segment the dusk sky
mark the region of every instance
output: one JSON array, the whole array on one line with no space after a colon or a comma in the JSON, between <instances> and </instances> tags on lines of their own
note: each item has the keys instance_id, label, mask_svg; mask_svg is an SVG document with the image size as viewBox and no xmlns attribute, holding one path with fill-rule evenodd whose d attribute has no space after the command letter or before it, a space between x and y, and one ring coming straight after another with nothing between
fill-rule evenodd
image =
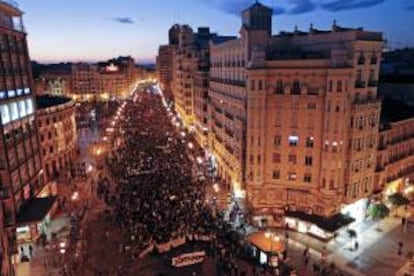
<instances>
[{"instance_id":1,"label":"dusk sky","mask_svg":"<svg viewBox=\"0 0 414 276\"><path fill-rule=\"evenodd\" d=\"M131 55L140 63L154 61L159 45L167 43L168 29L174 23L187 23L195 29L199 26L209 26L211 30L223 35L236 35L240 27L240 19L239 12L255 1L251 0L102 0L18 0L19 6L25 13L24 20L28 34L30 55L32 59L42 62L71 61L90 61L103 60L120 55ZM390 48L414 46L414 0L262 0L261 3L274 7L273 33L277 33L281 30L293 30L296 24L300 29L308 30L311 21L316 29L330 29L333 19L337 20L338 25L348 27L362 27L366 29L384 32Z\"/></svg>"}]
</instances>

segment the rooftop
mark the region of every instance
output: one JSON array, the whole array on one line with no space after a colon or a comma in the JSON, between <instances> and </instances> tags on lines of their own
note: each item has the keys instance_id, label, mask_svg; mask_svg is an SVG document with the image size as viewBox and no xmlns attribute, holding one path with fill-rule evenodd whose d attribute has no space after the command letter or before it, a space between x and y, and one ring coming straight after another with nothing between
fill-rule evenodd
<instances>
[{"instance_id":1,"label":"rooftop","mask_svg":"<svg viewBox=\"0 0 414 276\"><path fill-rule=\"evenodd\" d=\"M54 197L38 198L32 198L28 204L28 205L23 208L19 213L16 220L18 224L24 224L38 222L42 221L44 218L48 213L56 201L57 197L53 196Z\"/></svg>"},{"instance_id":2,"label":"rooftop","mask_svg":"<svg viewBox=\"0 0 414 276\"><path fill-rule=\"evenodd\" d=\"M62 96L46 95L36 96L37 109L44 109L50 107L59 105L64 104L71 101L71 98L64 97Z\"/></svg>"}]
</instances>

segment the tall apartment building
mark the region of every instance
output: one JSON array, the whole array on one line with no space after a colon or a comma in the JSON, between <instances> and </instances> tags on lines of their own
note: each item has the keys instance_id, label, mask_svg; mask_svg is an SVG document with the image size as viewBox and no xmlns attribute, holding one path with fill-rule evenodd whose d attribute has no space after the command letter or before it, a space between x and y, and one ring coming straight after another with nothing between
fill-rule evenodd
<instances>
[{"instance_id":1,"label":"tall apartment building","mask_svg":"<svg viewBox=\"0 0 414 276\"><path fill-rule=\"evenodd\" d=\"M43 186L39 148L38 133L36 125L35 105L32 90L32 76L25 32L22 20L22 12L13 4L8 1L0 1L0 69L1 73L0 84L0 107L1 115L0 128L1 132L0 159L0 213L0 234L1 275L13 275L11 256L17 252L17 230L23 224L28 227L33 227L26 211L36 204L34 197L40 192ZM22 222L21 217L29 219Z\"/></svg>"},{"instance_id":2,"label":"tall apartment building","mask_svg":"<svg viewBox=\"0 0 414 276\"><path fill-rule=\"evenodd\" d=\"M376 184L376 191L382 191L387 196L397 192L408 194L413 194L414 174L414 108L406 105L402 102L389 99L385 99L382 106L381 119L378 148L376 159L376 174L374 183Z\"/></svg>"},{"instance_id":3,"label":"tall apartment building","mask_svg":"<svg viewBox=\"0 0 414 276\"><path fill-rule=\"evenodd\" d=\"M174 46L173 55L172 90L174 98L175 108L185 127L193 131L198 142L203 145L207 145L208 117L207 107L208 105L208 85L210 65L210 49L209 44L211 40L216 41L223 41L231 38L218 36L214 33L210 32L209 28L203 27L199 28L195 34L189 25L174 25L170 30L170 40L178 42ZM173 37L171 34L173 30Z\"/></svg>"},{"instance_id":4,"label":"tall apartment building","mask_svg":"<svg viewBox=\"0 0 414 276\"><path fill-rule=\"evenodd\" d=\"M158 51L158 55L156 59L157 69L158 76L161 88L165 97L171 101L173 97L172 89L173 69L174 65L173 60L175 53L176 45L161 45Z\"/></svg>"},{"instance_id":5,"label":"tall apartment building","mask_svg":"<svg viewBox=\"0 0 414 276\"><path fill-rule=\"evenodd\" d=\"M84 63L80 63L76 64L73 64L71 69L72 75L72 84L71 95L73 99L78 100L85 100L87 101L95 99L98 97L101 90L99 78L99 73L97 65L88 64Z\"/></svg>"},{"instance_id":6,"label":"tall apartment building","mask_svg":"<svg viewBox=\"0 0 414 276\"><path fill-rule=\"evenodd\" d=\"M99 100L106 100L112 98L124 98L134 83L138 76L138 72L133 58L129 56L121 57L111 59L106 62L101 62L97 64L91 64L81 63L72 65L71 80L72 86L71 95L73 99L82 101Z\"/></svg>"},{"instance_id":7,"label":"tall apartment building","mask_svg":"<svg viewBox=\"0 0 414 276\"><path fill-rule=\"evenodd\" d=\"M173 79L174 63L174 58L178 44L179 37L180 25L176 24L169 29L169 43L166 45L161 45L158 51L158 55L156 58L156 62L158 77L164 95L169 101L173 101L172 83Z\"/></svg>"},{"instance_id":8,"label":"tall apartment building","mask_svg":"<svg viewBox=\"0 0 414 276\"><path fill-rule=\"evenodd\" d=\"M77 134L75 116L75 102L67 97L52 95L44 95L36 97L37 105L37 118L39 130L40 146L42 154L43 167L44 171L44 177L46 181L50 181L56 178L56 177L74 164L77 153Z\"/></svg>"},{"instance_id":9,"label":"tall apartment building","mask_svg":"<svg viewBox=\"0 0 414 276\"><path fill-rule=\"evenodd\" d=\"M264 222L268 225L289 225L303 232L310 232L323 237L327 236L320 222L325 225L336 225L337 214L343 212L357 219L362 218L367 205L367 196L371 194L374 188L375 157L378 140L378 130L381 104L377 97L377 84L380 59L383 45L382 34L358 29L343 28L334 23L331 30L318 30L311 26L308 32L299 31L285 32L272 36L272 10L257 2L242 12L242 24L239 38L222 42L210 42L210 79L209 86L210 107L209 147L218 164L218 173L232 188L236 196L246 197L246 202L258 224ZM192 112L178 108L179 113Z\"/></svg>"}]
</instances>

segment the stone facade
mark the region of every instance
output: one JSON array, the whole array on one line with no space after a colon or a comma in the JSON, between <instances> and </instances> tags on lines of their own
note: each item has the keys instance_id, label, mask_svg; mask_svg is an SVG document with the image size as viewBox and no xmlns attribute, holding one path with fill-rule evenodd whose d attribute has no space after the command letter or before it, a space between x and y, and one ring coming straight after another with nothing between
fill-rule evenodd
<instances>
[{"instance_id":1,"label":"stone facade","mask_svg":"<svg viewBox=\"0 0 414 276\"><path fill-rule=\"evenodd\" d=\"M41 147L44 173L45 181L51 181L60 175L65 169L69 168L73 163L77 153L77 136L75 116L75 102L69 98L45 95L37 98L38 106L38 123L40 135L40 143Z\"/></svg>"}]
</instances>

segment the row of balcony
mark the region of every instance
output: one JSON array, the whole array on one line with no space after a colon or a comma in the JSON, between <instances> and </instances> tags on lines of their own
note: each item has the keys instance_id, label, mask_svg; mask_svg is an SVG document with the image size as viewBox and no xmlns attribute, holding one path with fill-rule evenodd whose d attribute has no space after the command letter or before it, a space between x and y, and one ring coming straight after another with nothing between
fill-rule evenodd
<instances>
[{"instance_id":1,"label":"row of balcony","mask_svg":"<svg viewBox=\"0 0 414 276\"><path fill-rule=\"evenodd\" d=\"M245 87L246 85L245 81L236 80L226 79L214 78L210 78L210 81L217 82L219 83L233 85L241 87Z\"/></svg>"},{"instance_id":2,"label":"row of balcony","mask_svg":"<svg viewBox=\"0 0 414 276\"><path fill-rule=\"evenodd\" d=\"M369 80L368 82L360 80L356 80L358 81L355 81L355 88L360 88L373 87L377 87L378 85L378 81L376 80Z\"/></svg>"}]
</instances>

